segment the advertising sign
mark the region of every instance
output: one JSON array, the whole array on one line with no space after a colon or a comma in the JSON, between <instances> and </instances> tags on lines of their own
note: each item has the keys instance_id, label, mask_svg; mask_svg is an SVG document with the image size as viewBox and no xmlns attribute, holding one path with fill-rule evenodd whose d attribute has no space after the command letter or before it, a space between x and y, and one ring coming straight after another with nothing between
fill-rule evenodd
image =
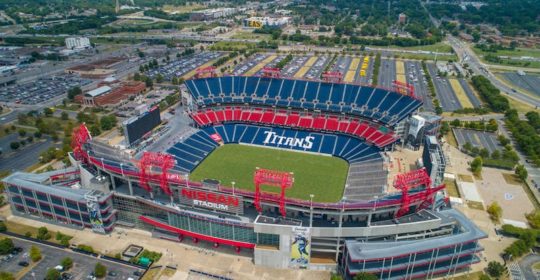
<instances>
[{"instance_id":1,"label":"advertising sign","mask_svg":"<svg viewBox=\"0 0 540 280\"><path fill-rule=\"evenodd\" d=\"M290 268L305 268L309 264L310 258L310 251L311 247L310 240L310 228L306 227L293 227L292 232L291 248L290 257Z\"/></svg>"},{"instance_id":2,"label":"advertising sign","mask_svg":"<svg viewBox=\"0 0 540 280\"><path fill-rule=\"evenodd\" d=\"M215 133L209 136L213 139L212 140L219 144L222 144L222 140L223 141L221 136L219 134Z\"/></svg>"},{"instance_id":3,"label":"advertising sign","mask_svg":"<svg viewBox=\"0 0 540 280\"><path fill-rule=\"evenodd\" d=\"M89 216L90 222L92 226L92 230L95 232L101 233L105 233L105 230L103 226L103 223L101 215L99 208L99 204L97 200L93 197L89 196L86 196L86 204L89 214Z\"/></svg>"},{"instance_id":4,"label":"advertising sign","mask_svg":"<svg viewBox=\"0 0 540 280\"><path fill-rule=\"evenodd\" d=\"M235 196L228 194L205 190L188 188L182 188L180 194L180 202L187 205L209 209L217 210L232 213L239 214L243 214L243 199L239 196Z\"/></svg>"}]
</instances>

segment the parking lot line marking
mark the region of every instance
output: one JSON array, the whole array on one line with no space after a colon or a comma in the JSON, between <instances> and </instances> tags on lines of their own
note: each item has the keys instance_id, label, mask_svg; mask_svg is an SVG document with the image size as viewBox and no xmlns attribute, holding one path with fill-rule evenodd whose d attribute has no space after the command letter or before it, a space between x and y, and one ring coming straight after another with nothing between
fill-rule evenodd
<instances>
[{"instance_id":1,"label":"parking lot line marking","mask_svg":"<svg viewBox=\"0 0 540 280\"><path fill-rule=\"evenodd\" d=\"M452 89L455 93L457 97L459 102L463 108L474 108L474 107L458 80L453 78L449 78L451 79L448 79Z\"/></svg>"},{"instance_id":2,"label":"parking lot line marking","mask_svg":"<svg viewBox=\"0 0 540 280\"><path fill-rule=\"evenodd\" d=\"M311 68L317 60L319 58L316 56L311 56L307 61L299 70L294 76L296 78L302 78Z\"/></svg>"},{"instance_id":3,"label":"parking lot line marking","mask_svg":"<svg viewBox=\"0 0 540 280\"><path fill-rule=\"evenodd\" d=\"M265 66L274 60L277 56L278 55L272 55L266 58L251 69L246 72L247 77L248 76L251 76L258 72L260 70Z\"/></svg>"},{"instance_id":4,"label":"parking lot line marking","mask_svg":"<svg viewBox=\"0 0 540 280\"><path fill-rule=\"evenodd\" d=\"M356 72L357 69L360 63L360 58L353 58L350 64L350 66L347 72L344 80L347 82L353 82L355 78Z\"/></svg>"}]
</instances>

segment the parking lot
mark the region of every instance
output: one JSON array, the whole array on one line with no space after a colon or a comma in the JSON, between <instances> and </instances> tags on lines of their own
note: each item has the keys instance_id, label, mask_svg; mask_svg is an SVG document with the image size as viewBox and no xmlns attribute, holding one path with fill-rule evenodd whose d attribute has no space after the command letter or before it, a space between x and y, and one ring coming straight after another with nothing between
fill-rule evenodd
<instances>
[{"instance_id":1,"label":"parking lot","mask_svg":"<svg viewBox=\"0 0 540 280\"><path fill-rule=\"evenodd\" d=\"M164 65L162 65L155 69L152 69L146 72L146 75L154 79L159 73L163 76L166 81L171 81L173 77L180 77L208 62L216 59L222 56L224 53L216 52L203 52L187 57L172 60Z\"/></svg>"},{"instance_id":2,"label":"parking lot","mask_svg":"<svg viewBox=\"0 0 540 280\"><path fill-rule=\"evenodd\" d=\"M468 142L474 147L478 147L480 149L484 148L488 150L490 154L496 150L501 150L502 148L498 142L496 134L492 133L466 129L460 129L454 128L453 131L457 141L460 148Z\"/></svg>"},{"instance_id":3,"label":"parking lot","mask_svg":"<svg viewBox=\"0 0 540 280\"><path fill-rule=\"evenodd\" d=\"M378 82L378 86L379 86L390 89L394 86L392 84L396 77L396 69L395 60L391 59L381 59L381 67L379 73Z\"/></svg>"},{"instance_id":4,"label":"parking lot","mask_svg":"<svg viewBox=\"0 0 540 280\"><path fill-rule=\"evenodd\" d=\"M423 70L421 63L418 61L404 61L405 67L406 79L407 83L412 84L414 88L415 95L420 97L423 101L423 107L425 111L431 112L435 112L433 104L431 100L431 95L428 89L427 84L427 79Z\"/></svg>"},{"instance_id":5,"label":"parking lot","mask_svg":"<svg viewBox=\"0 0 540 280\"><path fill-rule=\"evenodd\" d=\"M284 77L294 77L295 75L300 69L307 61L310 58L307 56L293 56L293 59L282 68L281 75Z\"/></svg>"},{"instance_id":6,"label":"parking lot","mask_svg":"<svg viewBox=\"0 0 540 280\"><path fill-rule=\"evenodd\" d=\"M0 88L0 102L17 103L33 105L48 101L56 97L66 94L69 89L77 86L82 87L91 83L92 81L87 79L83 79L73 75L64 74L62 75L40 78L33 82L29 83L9 85L9 86Z\"/></svg>"},{"instance_id":7,"label":"parking lot","mask_svg":"<svg viewBox=\"0 0 540 280\"><path fill-rule=\"evenodd\" d=\"M514 72L510 72L512 73L503 73L503 76L513 84L534 94L538 96L540 96L540 78L539 76L529 75L525 75L521 76Z\"/></svg>"},{"instance_id":8,"label":"parking lot","mask_svg":"<svg viewBox=\"0 0 540 280\"><path fill-rule=\"evenodd\" d=\"M15 247L20 247L24 250L8 260L0 262L0 270L14 273L18 273L23 267L18 265L19 262L24 261L31 263L28 252L31 246L35 245L40 248L43 259L20 279L29 280L42 279L48 269L58 266L63 258L68 257L72 259L74 264L72 268L66 272L73 276L73 279L85 279L93 272L95 265L99 262L106 266L108 272L114 272L117 276L108 276L103 279L126 279L131 278L135 279L139 278L133 274L136 271L142 272L142 270L137 268L97 258L83 254L77 253L64 249L57 248L15 238L10 238L13 240ZM33 271L34 276L31 275Z\"/></svg>"},{"instance_id":9,"label":"parking lot","mask_svg":"<svg viewBox=\"0 0 540 280\"><path fill-rule=\"evenodd\" d=\"M436 95L444 112L452 112L463 108L460 103L447 78L437 76L437 66L432 63L427 63L427 67L430 75L433 81L434 87L435 87Z\"/></svg>"}]
</instances>

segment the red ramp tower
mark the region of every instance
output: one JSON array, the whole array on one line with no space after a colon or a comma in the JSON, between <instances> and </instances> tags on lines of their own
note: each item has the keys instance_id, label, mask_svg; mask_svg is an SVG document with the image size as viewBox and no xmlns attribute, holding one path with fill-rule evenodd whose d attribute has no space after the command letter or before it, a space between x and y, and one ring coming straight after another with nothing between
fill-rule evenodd
<instances>
[{"instance_id":1,"label":"red ramp tower","mask_svg":"<svg viewBox=\"0 0 540 280\"><path fill-rule=\"evenodd\" d=\"M285 172L265 169L261 169L257 168L254 175L255 193L255 199L254 203L257 210L260 214L262 212L261 201L261 185L265 185L277 187L281 187L281 190L279 198L280 212L283 217L287 216L286 215L285 202L285 189L292 187L294 182L293 173L289 172Z\"/></svg>"}]
</instances>

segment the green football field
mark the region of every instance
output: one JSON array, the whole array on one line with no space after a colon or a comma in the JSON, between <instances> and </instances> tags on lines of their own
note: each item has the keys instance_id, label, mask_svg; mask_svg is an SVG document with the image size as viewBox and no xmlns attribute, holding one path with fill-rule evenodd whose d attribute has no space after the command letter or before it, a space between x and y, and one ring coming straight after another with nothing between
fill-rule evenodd
<instances>
[{"instance_id":1,"label":"green football field","mask_svg":"<svg viewBox=\"0 0 540 280\"><path fill-rule=\"evenodd\" d=\"M227 144L216 149L196 168L190 176L190 180L199 181L206 179L215 179L220 180L222 185L232 186L231 182L235 181L235 187L255 191L253 177L256 167L274 170L294 172L294 186L286 191L287 197L309 200L309 194L314 194L314 201L321 202L338 202L342 197L348 171L348 163L341 158L274 149L234 144ZM279 188L264 186L262 191L279 192Z\"/></svg>"}]
</instances>

